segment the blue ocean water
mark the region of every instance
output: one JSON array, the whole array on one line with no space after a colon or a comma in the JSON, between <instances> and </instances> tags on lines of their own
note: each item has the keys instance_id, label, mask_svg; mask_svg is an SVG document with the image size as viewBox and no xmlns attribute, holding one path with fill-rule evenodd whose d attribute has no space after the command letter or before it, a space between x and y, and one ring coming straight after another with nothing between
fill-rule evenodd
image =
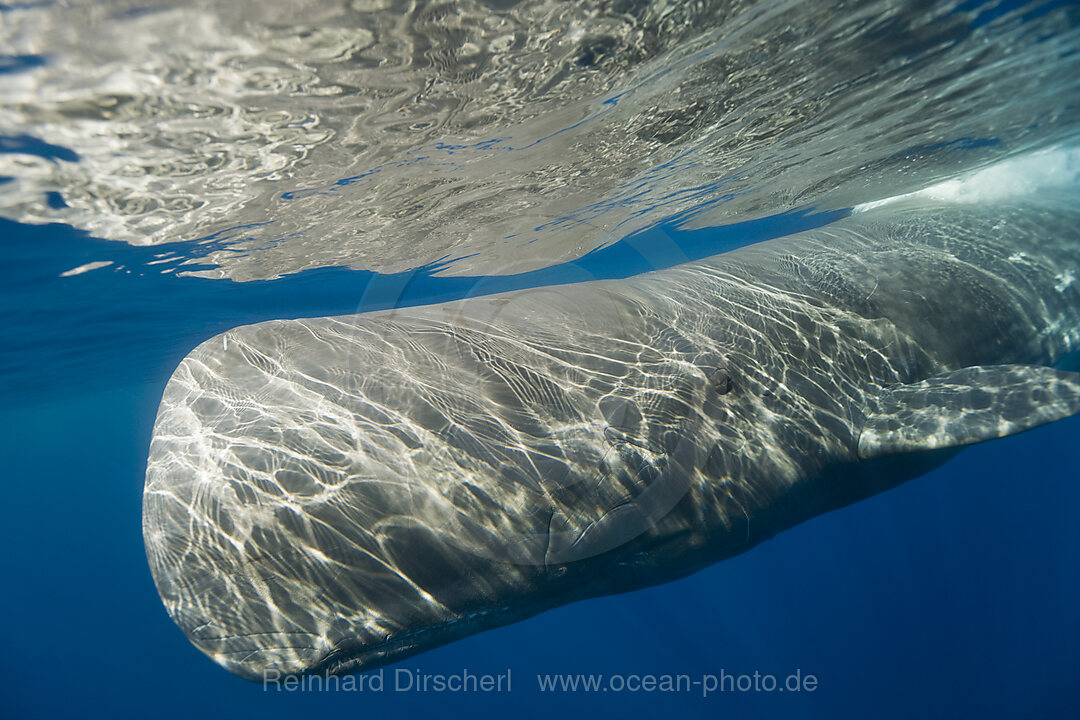
<instances>
[{"instance_id":1,"label":"blue ocean water","mask_svg":"<svg viewBox=\"0 0 1080 720\"><path fill-rule=\"evenodd\" d=\"M1080 711L1080 534L1076 447L1080 417L966 450L939 470L864 502L805 522L741 556L676 582L627 594L578 603L436 649L384 670L381 689L329 692L270 689L232 677L192 647L168 617L153 586L142 545L141 494L152 425L164 384L180 359L201 341L238 324L276 318L340 314L597 277L619 278L827 224L851 212L845 203L802 203L708 228L690 222L716 200L702 201L569 261L505 275L442 272L452 260L425 260L399 273L322 266L242 283L159 272L162 267L199 269L209 253L259 230L249 226L142 247L100 238L70 225L0 220L3 260L0 266L0 452L6 461L0 617L6 622L0 661L0 713L5 717L287 717L332 713L339 716L535 717L650 716L766 718L1075 717ZM1068 3L964 3L975 29L1015 17L1029 23L1058 11ZM81 162L77 150L26 133L0 138L0 153L36 158L57 166ZM465 672L509 676L508 691L420 692L416 677ZM958 166L976 166L1008 141L957 134L936 147L919 145L926 155L948 148ZM770 691L705 688L710 679L755 675L786 679L798 672L801 691ZM538 677L558 673L605 677L607 691L542 690ZM617 690L610 680L684 675L692 685L676 691ZM12 51L0 58L0 80L49 65L45 55ZM54 189L41 196L49 210L64 213L64 193ZM104 258L113 265L73 276L64 272Z\"/></svg>"}]
</instances>

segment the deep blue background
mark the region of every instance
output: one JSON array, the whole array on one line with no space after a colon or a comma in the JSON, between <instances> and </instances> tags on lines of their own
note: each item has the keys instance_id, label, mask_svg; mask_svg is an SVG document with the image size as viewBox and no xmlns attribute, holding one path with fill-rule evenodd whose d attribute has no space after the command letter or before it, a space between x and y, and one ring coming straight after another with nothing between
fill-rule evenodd
<instances>
[{"instance_id":1,"label":"deep blue background","mask_svg":"<svg viewBox=\"0 0 1080 720\"><path fill-rule=\"evenodd\" d=\"M141 545L141 492L150 432L160 394L175 362L199 341L228 325L297 307L316 315L337 303L345 313L379 300L370 283L382 283L391 297L413 281L325 270L337 285L293 279L240 288L227 283L155 276L129 257L130 275L109 268L58 281L56 273L84 262L138 251L86 238L66 227L32 228L6 222L2 237L7 259L39 253L22 266L37 273L22 277L5 265L3 363L6 375L0 411L0 454L4 467L0 608L0 716L7 717L396 717L553 717L616 716L884 718L935 717L1076 717L1080 706L1080 489L1076 455L1080 418L967 450L943 469L880 496L801 525L748 553L678 582L630 594L580 603L407 660L404 666L430 672L513 673L513 691L502 695L465 693L274 693L229 675L195 650L168 618L154 590ZM814 673L820 689L808 694L753 694L538 693L536 673L720 673ZM705 254L788 229L755 227L740 238L694 236ZM671 227L659 237L638 239L641 255L657 265L663 243L687 238ZM633 265L626 258L584 269L585 274L618 276ZM472 294L465 281L434 281L447 294ZM691 242L670 257L699 254Z\"/></svg>"}]
</instances>

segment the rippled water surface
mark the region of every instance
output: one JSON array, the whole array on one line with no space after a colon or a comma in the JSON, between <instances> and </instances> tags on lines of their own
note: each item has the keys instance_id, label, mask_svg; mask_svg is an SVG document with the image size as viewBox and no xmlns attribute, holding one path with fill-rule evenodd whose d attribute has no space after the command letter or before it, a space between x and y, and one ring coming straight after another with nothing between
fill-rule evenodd
<instances>
[{"instance_id":1,"label":"rippled water surface","mask_svg":"<svg viewBox=\"0 0 1080 720\"><path fill-rule=\"evenodd\" d=\"M278 2L72 2L7 4L1 16L0 153L0 214L24 222L62 221L102 238L144 246L213 238L211 247L183 251L200 275L250 281L329 265L392 272L449 260L439 272L466 275L520 272L575 258L684 211L703 213L698 222L716 225L801 208L837 209L909 191L988 161L1067 140L1075 135L1080 62L1076 8L1067 3L729 1L695 2L504 0L418 3L389 0Z\"/></svg>"}]
</instances>

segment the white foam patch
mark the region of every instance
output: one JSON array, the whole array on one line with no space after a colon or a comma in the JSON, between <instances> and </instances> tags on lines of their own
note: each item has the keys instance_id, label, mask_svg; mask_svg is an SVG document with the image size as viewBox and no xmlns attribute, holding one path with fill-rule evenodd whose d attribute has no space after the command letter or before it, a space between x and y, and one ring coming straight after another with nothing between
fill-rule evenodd
<instances>
[{"instance_id":1,"label":"white foam patch","mask_svg":"<svg viewBox=\"0 0 1080 720\"><path fill-rule=\"evenodd\" d=\"M1050 187L1061 187L1080 183L1080 147L1063 148L1053 147L997 163L986 168L945 181L918 191L854 206L853 212L862 212L898 201L911 198L924 198L942 202L971 204L997 201L1022 196Z\"/></svg>"}]
</instances>

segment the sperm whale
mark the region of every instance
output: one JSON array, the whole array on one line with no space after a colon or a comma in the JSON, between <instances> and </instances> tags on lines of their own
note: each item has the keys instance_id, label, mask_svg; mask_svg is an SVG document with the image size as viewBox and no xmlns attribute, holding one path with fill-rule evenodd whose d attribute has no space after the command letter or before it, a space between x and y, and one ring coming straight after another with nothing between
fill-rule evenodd
<instances>
[{"instance_id":1,"label":"sperm whale","mask_svg":"<svg viewBox=\"0 0 1080 720\"><path fill-rule=\"evenodd\" d=\"M1070 371L1080 346L1080 212L1069 198L1048 193L1011 202L959 206L917 197L852 215L827 227L623 280L521 290L433 305L338 317L274 321L239 327L204 342L182 361L165 388L151 440L144 496L144 540L154 580L169 614L197 647L233 673L256 680L266 673L348 673L372 669L442 644L573 601L673 580L743 552L799 522L881 492L938 466L965 446L1024 430L1080 412L1080 375Z\"/></svg>"}]
</instances>

